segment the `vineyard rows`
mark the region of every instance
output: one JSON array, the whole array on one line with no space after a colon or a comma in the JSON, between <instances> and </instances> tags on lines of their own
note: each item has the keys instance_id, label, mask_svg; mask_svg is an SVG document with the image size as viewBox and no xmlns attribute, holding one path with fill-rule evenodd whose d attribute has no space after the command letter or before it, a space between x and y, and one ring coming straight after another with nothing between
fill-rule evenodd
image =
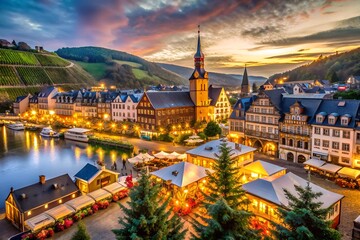
<instances>
[{"instance_id":1,"label":"vineyard rows","mask_svg":"<svg viewBox=\"0 0 360 240\"><path fill-rule=\"evenodd\" d=\"M24 67L16 67L21 79L22 79L25 85L31 85L48 84L52 84L52 82L47 75L44 70L45 69L40 68Z\"/></svg>"},{"instance_id":2,"label":"vineyard rows","mask_svg":"<svg viewBox=\"0 0 360 240\"><path fill-rule=\"evenodd\" d=\"M64 67L69 65L69 62L66 61L60 58L55 56L43 55L39 54L35 54L36 57L39 61L41 65L46 66L55 66Z\"/></svg>"},{"instance_id":3,"label":"vineyard rows","mask_svg":"<svg viewBox=\"0 0 360 240\"><path fill-rule=\"evenodd\" d=\"M0 49L0 63L5 64L9 64L28 65L38 65L38 62L36 58L33 53L17 51L5 49Z\"/></svg>"},{"instance_id":4,"label":"vineyard rows","mask_svg":"<svg viewBox=\"0 0 360 240\"><path fill-rule=\"evenodd\" d=\"M0 85L5 86L10 86L21 85L22 83L17 76L14 68L12 67L4 66L0 66Z\"/></svg>"},{"instance_id":5,"label":"vineyard rows","mask_svg":"<svg viewBox=\"0 0 360 240\"><path fill-rule=\"evenodd\" d=\"M27 93L33 94L40 91L42 89L38 87L25 87L23 88L3 89L0 88L0 98L5 97L3 98L7 98L11 100L15 100L18 96L23 96L29 94Z\"/></svg>"}]
</instances>

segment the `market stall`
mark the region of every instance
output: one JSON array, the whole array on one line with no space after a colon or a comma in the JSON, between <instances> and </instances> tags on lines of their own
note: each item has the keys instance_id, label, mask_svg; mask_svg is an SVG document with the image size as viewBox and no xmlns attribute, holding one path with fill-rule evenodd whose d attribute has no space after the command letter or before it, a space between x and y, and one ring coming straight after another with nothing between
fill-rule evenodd
<instances>
[{"instance_id":1,"label":"market stall","mask_svg":"<svg viewBox=\"0 0 360 240\"><path fill-rule=\"evenodd\" d=\"M318 159L310 159L306 161L302 164L304 164L306 169L311 170L309 171L319 172L319 167L323 166L326 162Z\"/></svg>"},{"instance_id":2,"label":"market stall","mask_svg":"<svg viewBox=\"0 0 360 240\"><path fill-rule=\"evenodd\" d=\"M107 191L113 195L124 189L126 189L126 187L118 182L116 182L114 183L109 185L103 188L103 189Z\"/></svg>"},{"instance_id":3,"label":"market stall","mask_svg":"<svg viewBox=\"0 0 360 240\"><path fill-rule=\"evenodd\" d=\"M97 190L89 193L86 195L92 198L97 202L105 199L113 197L111 196L113 195L109 192L103 189L99 189Z\"/></svg>"},{"instance_id":4,"label":"market stall","mask_svg":"<svg viewBox=\"0 0 360 240\"><path fill-rule=\"evenodd\" d=\"M337 173L340 177L354 179L354 180L358 178L360 175L360 170L350 168L346 167L342 167L344 168L340 169Z\"/></svg>"},{"instance_id":5,"label":"market stall","mask_svg":"<svg viewBox=\"0 0 360 240\"><path fill-rule=\"evenodd\" d=\"M33 232L44 228L55 223L55 219L45 213L42 213L42 214L35 216L25 221L25 225Z\"/></svg>"},{"instance_id":6,"label":"market stall","mask_svg":"<svg viewBox=\"0 0 360 240\"><path fill-rule=\"evenodd\" d=\"M161 151L158 153L154 154L155 157L160 159L164 159L168 157L169 153L163 152L165 151Z\"/></svg>"},{"instance_id":7,"label":"market stall","mask_svg":"<svg viewBox=\"0 0 360 240\"><path fill-rule=\"evenodd\" d=\"M286 168L281 167L261 160L257 160L257 161L251 163L247 165L242 169L244 176L242 179L244 183L245 182L251 181L260 178L262 178L270 176L280 176L286 174Z\"/></svg>"},{"instance_id":8,"label":"market stall","mask_svg":"<svg viewBox=\"0 0 360 240\"><path fill-rule=\"evenodd\" d=\"M78 211L95 203L94 199L86 195L85 195L78 197L67 202L65 204L71 207L76 211Z\"/></svg>"},{"instance_id":9,"label":"market stall","mask_svg":"<svg viewBox=\"0 0 360 240\"><path fill-rule=\"evenodd\" d=\"M49 210L45 212L46 214L50 216L56 220L63 218L72 214L75 213L75 210L71 207L70 206L65 204L62 204Z\"/></svg>"},{"instance_id":10,"label":"market stall","mask_svg":"<svg viewBox=\"0 0 360 240\"><path fill-rule=\"evenodd\" d=\"M327 163L317 168L324 172L322 174L329 178L334 178L337 172L342 169L342 167L334 164L328 163Z\"/></svg>"}]
</instances>

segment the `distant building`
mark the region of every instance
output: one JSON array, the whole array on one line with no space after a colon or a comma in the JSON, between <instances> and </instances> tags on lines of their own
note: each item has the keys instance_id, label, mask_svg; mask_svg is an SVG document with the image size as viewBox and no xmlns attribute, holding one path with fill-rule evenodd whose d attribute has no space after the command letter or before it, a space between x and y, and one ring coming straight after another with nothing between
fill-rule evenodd
<instances>
[{"instance_id":1,"label":"distant building","mask_svg":"<svg viewBox=\"0 0 360 240\"><path fill-rule=\"evenodd\" d=\"M61 92L56 94L53 98L54 100L55 98L55 114L59 115L60 116L67 116L71 117L73 116L75 112L76 98L78 94L78 91L71 91L67 92Z\"/></svg>"},{"instance_id":2,"label":"distant building","mask_svg":"<svg viewBox=\"0 0 360 240\"><path fill-rule=\"evenodd\" d=\"M266 80L266 82L261 86L265 89L263 90L273 90L274 88L273 84L270 84L272 83L268 80Z\"/></svg>"},{"instance_id":3,"label":"distant building","mask_svg":"<svg viewBox=\"0 0 360 240\"><path fill-rule=\"evenodd\" d=\"M245 114L246 112L249 108L254 98L255 97L245 97L247 98L242 98L238 100L235 104L233 108L233 110L229 118L229 136L232 142L239 143L245 144Z\"/></svg>"},{"instance_id":4,"label":"distant building","mask_svg":"<svg viewBox=\"0 0 360 240\"><path fill-rule=\"evenodd\" d=\"M8 41L4 39L0 39L0 47L8 47L9 48L14 47L14 45Z\"/></svg>"},{"instance_id":5,"label":"distant building","mask_svg":"<svg viewBox=\"0 0 360 240\"><path fill-rule=\"evenodd\" d=\"M25 221L33 217L49 210L76 197L80 196L80 192L79 190L68 174L66 174L47 180L44 175L39 176L39 182L16 190L12 188L5 202L5 217L17 228L21 231L25 231Z\"/></svg>"},{"instance_id":6,"label":"distant building","mask_svg":"<svg viewBox=\"0 0 360 240\"><path fill-rule=\"evenodd\" d=\"M116 97L112 100L111 107L111 119L116 122L121 121L127 121L136 122L137 120L137 112L136 108L143 94L123 94L121 93L116 95Z\"/></svg>"},{"instance_id":7,"label":"distant building","mask_svg":"<svg viewBox=\"0 0 360 240\"><path fill-rule=\"evenodd\" d=\"M38 98L38 108L39 112L41 115L45 115L49 114L50 111L55 109L56 99L53 99L53 97L57 94L58 90L57 88L53 86L49 86L42 89L40 93L39 91Z\"/></svg>"},{"instance_id":8,"label":"distant building","mask_svg":"<svg viewBox=\"0 0 360 240\"><path fill-rule=\"evenodd\" d=\"M27 111L28 111L29 107L29 100L31 97L31 95L29 94L25 96L20 96L16 98L15 102L13 104L13 108L14 114L21 114Z\"/></svg>"},{"instance_id":9,"label":"distant building","mask_svg":"<svg viewBox=\"0 0 360 240\"><path fill-rule=\"evenodd\" d=\"M243 97L247 96L250 92L250 87L248 77L246 66L245 67L243 77L241 85L241 96Z\"/></svg>"}]
</instances>

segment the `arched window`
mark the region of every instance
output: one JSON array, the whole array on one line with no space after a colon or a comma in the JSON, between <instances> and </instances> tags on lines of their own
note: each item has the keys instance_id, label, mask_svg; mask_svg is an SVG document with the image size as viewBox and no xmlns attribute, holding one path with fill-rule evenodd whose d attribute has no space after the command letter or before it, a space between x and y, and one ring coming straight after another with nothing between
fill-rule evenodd
<instances>
[{"instance_id":1,"label":"arched window","mask_svg":"<svg viewBox=\"0 0 360 240\"><path fill-rule=\"evenodd\" d=\"M289 146L293 146L293 139L289 139Z\"/></svg>"}]
</instances>

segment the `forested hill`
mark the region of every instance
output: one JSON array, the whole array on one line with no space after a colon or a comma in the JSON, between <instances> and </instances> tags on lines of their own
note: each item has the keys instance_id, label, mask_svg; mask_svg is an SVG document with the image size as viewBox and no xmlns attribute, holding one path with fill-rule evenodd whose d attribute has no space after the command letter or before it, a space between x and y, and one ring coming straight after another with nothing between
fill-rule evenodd
<instances>
[{"instance_id":1,"label":"forested hill","mask_svg":"<svg viewBox=\"0 0 360 240\"><path fill-rule=\"evenodd\" d=\"M324 57L322 56L310 63L296 68L292 70L286 72L273 75L269 79L273 82L277 79L287 78L287 82L303 80L310 80L314 79L329 80L333 82L342 82L346 80L350 75L360 75L360 48L358 48L353 50L339 54L335 54Z\"/></svg>"},{"instance_id":2,"label":"forested hill","mask_svg":"<svg viewBox=\"0 0 360 240\"><path fill-rule=\"evenodd\" d=\"M81 47L77 48L63 48L56 51L57 54L62 57L70 60L74 60L97 79L109 85L115 85L120 88L141 88L150 85L164 84L171 85L177 85L188 84L187 80L176 74L162 68L156 64L136 56L124 52L98 47Z\"/></svg>"}]
</instances>

